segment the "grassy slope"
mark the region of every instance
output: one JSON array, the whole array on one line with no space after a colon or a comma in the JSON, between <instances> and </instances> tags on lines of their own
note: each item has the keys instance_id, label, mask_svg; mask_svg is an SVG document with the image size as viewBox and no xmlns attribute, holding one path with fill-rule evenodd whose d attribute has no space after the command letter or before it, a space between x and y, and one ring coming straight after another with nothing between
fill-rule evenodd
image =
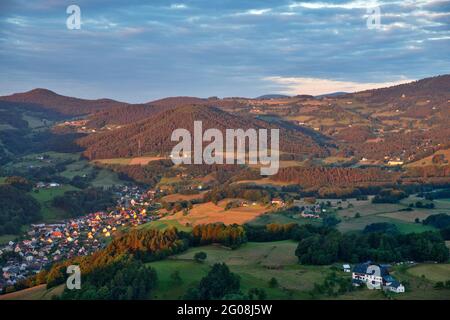
<instances>
[{"instance_id":1,"label":"grassy slope","mask_svg":"<svg viewBox=\"0 0 450 320\"><path fill-rule=\"evenodd\" d=\"M419 209L415 208L411 211L399 211L408 207L410 203L414 203L418 201L427 202L420 198L411 196L397 204L374 204L369 201L358 201L351 199L343 204L344 209L336 211L342 222L338 225L338 229L343 232L363 230L365 226L372 223L385 222L395 224L402 233L419 232L436 230L432 227L413 222L417 216L421 221L429 215L444 212L450 213L450 206L443 201L435 201L436 209ZM355 213L360 213L361 218L355 218ZM350 202L354 206L347 208Z\"/></svg>"},{"instance_id":2,"label":"grassy slope","mask_svg":"<svg viewBox=\"0 0 450 320\"><path fill-rule=\"evenodd\" d=\"M151 228L161 230L163 230L169 227L176 227L178 230L183 231L189 231L193 229L179 223L178 221L174 220L155 220L157 221L148 222L138 227L141 228L146 229Z\"/></svg>"},{"instance_id":3,"label":"grassy slope","mask_svg":"<svg viewBox=\"0 0 450 320\"><path fill-rule=\"evenodd\" d=\"M71 179L76 175L81 176L90 174L93 170L93 168L89 163L88 161L84 160L80 160L73 163L66 165L66 170L60 173L60 175L66 178Z\"/></svg>"},{"instance_id":4,"label":"grassy slope","mask_svg":"<svg viewBox=\"0 0 450 320\"><path fill-rule=\"evenodd\" d=\"M444 281L450 280L450 264L422 264L411 268L407 270L409 274L420 277L423 275L428 279L434 282L441 281L446 282Z\"/></svg>"},{"instance_id":5,"label":"grassy slope","mask_svg":"<svg viewBox=\"0 0 450 320\"><path fill-rule=\"evenodd\" d=\"M118 177L117 173L110 171L106 169L101 169L98 173L96 177L90 184L94 187L110 187L116 185L123 185L123 181L121 181Z\"/></svg>"},{"instance_id":6,"label":"grassy slope","mask_svg":"<svg viewBox=\"0 0 450 320\"><path fill-rule=\"evenodd\" d=\"M52 299L52 296L61 294L64 289L64 285L61 285L48 290L46 289L46 285L40 285L31 288L12 293L4 295L0 295L0 300L48 300Z\"/></svg>"},{"instance_id":7,"label":"grassy slope","mask_svg":"<svg viewBox=\"0 0 450 320\"><path fill-rule=\"evenodd\" d=\"M225 262L230 267L231 271L239 274L241 278L241 290L245 292L254 287L265 289L270 298L276 299L307 298L307 294L303 291L311 289L314 282L320 280L323 270L329 267L310 267L297 265L294 253L297 244L291 240L265 243L248 243L236 250L231 250L213 245L190 249L184 253L165 260L148 264L158 271L159 287L154 293L154 297L160 299L176 299L183 295L188 288L196 285L201 278L207 274L210 265L217 262ZM205 263L198 263L193 260L194 254L200 251L206 252L208 257ZM183 281L181 285L175 285L169 276L177 269ZM277 278L280 284L278 288L270 288L268 284L272 277Z\"/></svg>"},{"instance_id":8,"label":"grassy slope","mask_svg":"<svg viewBox=\"0 0 450 320\"><path fill-rule=\"evenodd\" d=\"M429 165L435 166L435 164L433 164L432 159L435 155L444 155L446 161L447 159L447 162L450 158L450 149L442 149L444 150L439 150L437 151L432 155L416 161L408 164L407 163L406 167L414 167L431 166Z\"/></svg>"},{"instance_id":9,"label":"grassy slope","mask_svg":"<svg viewBox=\"0 0 450 320\"><path fill-rule=\"evenodd\" d=\"M275 212L276 213L270 213L264 214L249 222L249 224L254 225L266 225L272 223L284 224L291 223L297 223L298 225L309 224L320 224L321 222L317 220L301 218L297 218L291 215L283 213L279 213Z\"/></svg>"},{"instance_id":10,"label":"grassy slope","mask_svg":"<svg viewBox=\"0 0 450 320\"><path fill-rule=\"evenodd\" d=\"M0 238L0 245L6 244L10 241L14 241L16 239L17 235L1 235Z\"/></svg>"},{"instance_id":11,"label":"grassy slope","mask_svg":"<svg viewBox=\"0 0 450 320\"><path fill-rule=\"evenodd\" d=\"M195 204L186 216L182 211L162 217L162 220L176 220L183 224L189 223L192 224L205 224L209 223L222 222L226 224L231 224L235 223L239 224L243 224L254 219L270 209L260 204L252 205L245 207L238 207L225 210L227 203L236 199L225 199L220 201L217 205L211 202L198 204Z\"/></svg>"},{"instance_id":12,"label":"grassy slope","mask_svg":"<svg viewBox=\"0 0 450 320\"><path fill-rule=\"evenodd\" d=\"M234 250L215 245L192 248L183 253L161 261L153 262L146 264L156 270L158 275L158 287L153 291L151 299L178 299L183 296L188 288L196 286L201 278L205 276L213 263L224 262L230 267L231 271L237 273L241 278L241 290L245 293L251 288L263 288L266 292L269 299L310 299L311 297L308 292L312 289L315 283L322 283L325 275L332 271L332 266L309 266L299 265L295 256L296 243L292 241L278 241L262 243L250 242ZM390 294L393 299L450 299L450 290L438 290L433 287L436 281L450 280L450 264L420 264L409 268L395 266L392 274L406 285L406 294ZM61 286L47 291L43 285L8 295L0 296L0 299L50 299L53 294L62 292L63 286ZM363 288L337 297L322 296L318 299L343 299L347 300L376 299L388 299L381 291ZM203 263L195 262L193 258L195 253L200 251L207 252L207 260ZM179 271L182 283L174 283L170 276L174 271ZM275 288L269 287L269 281L273 276L278 280L279 286ZM350 275L337 270L337 275L350 280ZM426 278L422 278L422 274L426 274Z\"/></svg>"},{"instance_id":13,"label":"grassy slope","mask_svg":"<svg viewBox=\"0 0 450 320\"><path fill-rule=\"evenodd\" d=\"M28 170L28 166L41 167L47 167L55 165L53 164L60 163L66 161L76 161L80 158L78 153L70 153L48 152L42 153L35 153L27 155L12 162L4 166L9 169L22 170ZM47 156L50 158L47 160L38 160L37 157L39 156ZM49 159L52 162L48 162Z\"/></svg>"},{"instance_id":14,"label":"grassy slope","mask_svg":"<svg viewBox=\"0 0 450 320\"><path fill-rule=\"evenodd\" d=\"M189 287L194 287L208 271L211 264L218 262L226 262L232 271L240 275L242 292L246 292L253 287L264 288L268 295L268 299L310 299L308 291L312 289L315 283L321 283L325 274L331 272L331 266L307 266L299 265L294 254L297 243L290 241L280 241L276 242L258 243L250 242L235 250L231 250L218 246L207 246L190 249L184 253L162 261L148 263L158 271L159 287L154 293L153 298L162 299L179 299ZM450 299L450 290L436 290L433 286L437 280L450 279L450 264L425 264L416 266L410 269L399 267L394 268L393 275L406 284L407 293L391 296L395 299ZM337 297L339 299L385 299L387 298L381 291L374 291L363 288ZM196 263L193 259L194 253L201 251L207 252L208 257L205 263ZM170 277L175 270L179 272L183 282L179 284L174 284ZM279 283L279 288L270 288L268 284L271 277L275 277ZM350 275L337 271L337 275L350 279ZM425 279L421 278L423 271L429 276ZM329 299L331 298L323 296L318 298Z\"/></svg>"},{"instance_id":15,"label":"grassy slope","mask_svg":"<svg viewBox=\"0 0 450 320\"><path fill-rule=\"evenodd\" d=\"M65 185L58 188L40 189L38 193L34 192L29 193L41 204L41 211L44 222L52 222L65 217L65 212L58 208L52 207L52 200L57 196L63 195L65 191L80 190L70 185Z\"/></svg>"}]
</instances>

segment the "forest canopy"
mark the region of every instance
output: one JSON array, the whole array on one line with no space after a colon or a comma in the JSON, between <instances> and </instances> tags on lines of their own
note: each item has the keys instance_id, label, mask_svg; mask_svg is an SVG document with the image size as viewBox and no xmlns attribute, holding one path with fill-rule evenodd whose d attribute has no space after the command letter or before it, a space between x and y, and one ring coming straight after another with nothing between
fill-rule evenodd
<instances>
[{"instance_id":1,"label":"forest canopy","mask_svg":"<svg viewBox=\"0 0 450 320\"><path fill-rule=\"evenodd\" d=\"M22 189L15 188L11 185L4 184L6 185L0 185L0 235L7 234L15 234L19 233L22 226L26 224L32 223L37 221L41 218L40 205L36 200Z\"/></svg>"}]
</instances>

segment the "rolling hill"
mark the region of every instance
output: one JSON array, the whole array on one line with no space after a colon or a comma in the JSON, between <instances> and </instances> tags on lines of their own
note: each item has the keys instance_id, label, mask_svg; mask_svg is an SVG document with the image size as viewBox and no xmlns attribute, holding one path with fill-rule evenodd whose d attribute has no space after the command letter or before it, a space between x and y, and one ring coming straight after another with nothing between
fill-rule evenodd
<instances>
[{"instance_id":1,"label":"rolling hill","mask_svg":"<svg viewBox=\"0 0 450 320\"><path fill-rule=\"evenodd\" d=\"M203 121L203 130L210 128L217 128L223 132L227 129L270 128L274 126L266 122L249 117L240 117L213 107L197 105L182 106L157 113L145 119L113 131L99 133L90 135L79 140L79 144L86 149L84 155L91 159L127 157L148 153L168 153L178 143L170 141L172 132L178 128L183 128L193 132L194 121ZM314 137L299 131L281 129L280 138L281 149L285 152L324 155L328 152L325 146L321 145Z\"/></svg>"},{"instance_id":2,"label":"rolling hill","mask_svg":"<svg viewBox=\"0 0 450 320\"><path fill-rule=\"evenodd\" d=\"M287 95L277 94L265 94L267 95L262 95L256 98L257 99L261 100L274 99L280 99L289 98L291 97Z\"/></svg>"},{"instance_id":3,"label":"rolling hill","mask_svg":"<svg viewBox=\"0 0 450 320\"><path fill-rule=\"evenodd\" d=\"M108 108L117 107L123 107L129 104L109 99L90 100L64 96L46 89L38 88L27 92L21 93L17 93L7 96L0 97L0 101L7 102L19 103L27 105L31 108L48 110L56 112L63 115L74 116L84 115Z\"/></svg>"},{"instance_id":4,"label":"rolling hill","mask_svg":"<svg viewBox=\"0 0 450 320\"><path fill-rule=\"evenodd\" d=\"M170 141L171 132L178 127L192 130L194 120L202 120L205 128L217 128L221 130L228 128L281 128L281 149L286 153L314 157L325 157L329 154L360 159L366 158L380 163L389 158L399 158L406 162L412 162L428 156L440 149L449 147L450 141L450 107L450 75L441 75L391 87L364 91L349 94L329 95L320 98L311 96L275 97L269 99L265 96L256 99L240 98L223 98L170 97L141 104L129 104L107 99L89 100L63 96L46 89L37 89L0 98L4 120L0 121L6 134L11 127L24 126L23 116L14 117L15 110L33 110L46 113L54 119L66 119L83 116L86 120L84 125L89 129L81 132L89 135L79 141L89 158L110 158L165 153L175 144ZM79 126L68 130L79 132Z\"/></svg>"}]
</instances>

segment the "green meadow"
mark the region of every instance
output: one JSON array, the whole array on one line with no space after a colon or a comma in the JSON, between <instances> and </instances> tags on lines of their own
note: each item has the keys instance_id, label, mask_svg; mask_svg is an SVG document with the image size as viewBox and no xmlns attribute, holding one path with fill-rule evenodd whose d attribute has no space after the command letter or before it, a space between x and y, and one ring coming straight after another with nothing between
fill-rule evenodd
<instances>
[{"instance_id":1,"label":"green meadow","mask_svg":"<svg viewBox=\"0 0 450 320\"><path fill-rule=\"evenodd\" d=\"M240 276L241 290L245 294L250 288L263 288L267 295L267 299L333 299L346 300L391 299L401 300L416 299L441 299L450 300L450 289L435 289L436 282L450 280L450 264L420 264L412 266L394 266L391 274L403 283L407 289L404 294L384 293L379 290L370 290L364 287L336 296L329 296L324 294L311 296L310 292L316 284L322 284L326 275L335 272L339 278L345 279L350 282L351 274L342 272L340 264L323 266L314 266L300 265L294 253L298 243L287 240L260 243L254 242L249 242L234 250L218 245L210 245L192 248L184 252L159 261L146 264L156 270L158 279L157 287L153 290L149 299L179 299L183 297L188 289L197 286L200 281L208 272L214 263L226 263L232 271ZM58 294L63 290L63 286L47 290L44 285L7 295L0 296L0 299L19 299L23 300L50 299L52 295ZM207 253L207 259L203 262L195 262L194 254L201 251ZM276 287L269 284L272 277L278 281ZM182 281L174 280L173 275L177 271Z\"/></svg>"},{"instance_id":2,"label":"green meadow","mask_svg":"<svg viewBox=\"0 0 450 320\"><path fill-rule=\"evenodd\" d=\"M36 190L29 193L40 203L41 207L42 220L45 222L54 222L58 220L66 218L66 214L64 210L54 207L52 204L53 199L57 196L61 196L67 191L80 190L70 185L62 185L64 186L54 188L42 189L34 189Z\"/></svg>"}]
</instances>

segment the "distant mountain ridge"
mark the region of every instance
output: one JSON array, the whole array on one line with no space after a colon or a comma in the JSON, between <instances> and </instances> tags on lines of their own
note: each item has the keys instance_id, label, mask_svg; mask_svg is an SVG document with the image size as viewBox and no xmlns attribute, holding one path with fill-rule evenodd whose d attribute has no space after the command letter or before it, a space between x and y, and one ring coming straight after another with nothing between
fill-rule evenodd
<instances>
[{"instance_id":1,"label":"distant mountain ridge","mask_svg":"<svg viewBox=\"0 0 450 320\"><path fill-rule=\"evenodd\" d=\"M339 91L337 92L328 93L326 94L316 95L315 98L333 97L335 97L342 96L350 93L347 92Z\"/></svg>"},{"instance_id":2,"label":"distant mountain ridge","mask_svg":"<svg viewBox=\"0 0 450 320\"><path fill-rule=\"evenodd\" d=\"M403 84L383 88L366 90L345 95L344 97L351 97L363 100L369 103L383 103L396 102L400 103L406 101L422 99L433 101L442 101L448 98L450 94L450 74L446 75L442 75L423 79Z\"/></svg>"},{"instance_id":3,"label":"distant mountain ridge","mask_svg":"<svg viewBox=\"0 0 450 320\"><path fill-rule=\"evenodd\" d=\"M89 114L107 108L127 106L129 104L109 99L104 99L90 100L64 96L56 93L47 89L38 88L22 93L17 93L7 96L0 97L0 101L31 104L38 108L46 109L66 115L71 115L76 116Z\"/></svg>"},{"instance_id":4,"label":"distant mountain ridge","mask_svg":"<svg viewBox=\"0 0 450 320\"><path fill-rule=\"evenodd\" d=\"M279 99L290 98L291 96L280 94L265 94L267 95L262 95L254 99L268 100L266 99Z\"/></svg>"},{"instance_id":5,"label":"distant mountain ridge","mask_svg":"<svg viewBox=\"0 0 450 320\"><path fill-rule=\"evenodd\" d=\"M388 155L413 159L447 145L450 141L446 128L450 122L450 75L442 75L391 87L345 94L333 93L326 100L307 95L268 100L263 95L261 99L237 98L224 98L170 97L141 104L130 104L109 99L89 100L63 96L47 89L36 89L26 92L0 97L0 104L4 118L12 111L27 108L36 108L49 114L57 113L63 116L53 119L62 120L84 116L87 129L59 126L70 131L89 135L80 140L80 145L86 149L85 155L90 158L101 158L134 156L140 153L167 153L174 144L169 140L172 130L183 127L191 131L194 120L203 120L206 128L215 127L221 130L228 128L263 128L282 127L281 148L286 153L309 155L325 155L336 150L346 157L382 159ZM272 121L277 117L284 119L283 123ZM20 116L13 120L23 120Z\"/></svg>"}]
</instances>

